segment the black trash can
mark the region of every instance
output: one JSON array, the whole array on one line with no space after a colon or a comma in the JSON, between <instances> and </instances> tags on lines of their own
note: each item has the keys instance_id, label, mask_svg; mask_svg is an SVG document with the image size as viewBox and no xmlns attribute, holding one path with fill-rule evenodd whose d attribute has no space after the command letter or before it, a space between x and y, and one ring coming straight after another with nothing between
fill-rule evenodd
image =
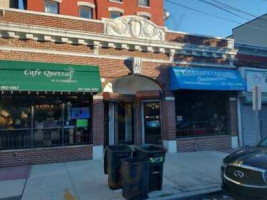
<instances>
[{"instance_id":1,"label":"black trash can","mask_svg":"<svg viewBox=\"0 0 267 200\"><path fill-rule=\"evenodd\" d=\"M150 164L148 160L140 158L129 158L127 159L122 159L121 171L122 173L122 189L123 197L127 199L128 200L143 200L148 198L149 186L149 166Z\"/></svg>"},{"instance_id":2,"label":"black trash can","mask_svg":"<svg viewBox=\"0 0 267 200\"><path fill-rule=\"evenodd\" d=\"M136 155L138 158L142 158L147 160L150 162L149 177L149 189L150 193L152 191L160 190L162 189L163 179L163 165L165 161L165 155L167 151L167 150L162 147L158 145L144 145L140 147L135 147L136 151Z\"/></svg>"},{"instance_id":3,"label":"black trash can","mask_svg":"<svg viewBox=\"0 0 267 200\"><path fill-rule=\"evenodd\" d=\"M114 190L119 189L122 187L121 180L121 159L126 158L130 158L133 150L129 146L125 145L111 145L113 146L109 146L106 148L107 152L107 162L108 180L108 184L110 189Z\"/></svg>"},{"instance_id":4,"label":"black trash can","mask_svg":"<svg viewBox=\"0 0 267 200\"><path fill-rule=\"evenodd\" d=\"M104 174L107 175L108 173L108 165L107 154L108 150L107 152L107 146L104 150Z\"/></svg>"}]
</instances>

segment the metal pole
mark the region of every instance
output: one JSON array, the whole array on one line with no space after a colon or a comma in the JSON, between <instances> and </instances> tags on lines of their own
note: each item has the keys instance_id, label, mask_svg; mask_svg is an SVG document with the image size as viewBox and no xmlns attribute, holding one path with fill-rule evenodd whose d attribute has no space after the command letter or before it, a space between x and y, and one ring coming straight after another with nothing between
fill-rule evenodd
<instances>
[{"instance_id":1,"label":"metal pole","mask_svg":"<svg viewBox=\"0 0 267 200\"><path fill-rule=\"evenodd\" d=\"M256 131L257 141L258 143L261 139L260 121L259 108L259 98L258 100L259 95L258 92L259 94L258 86L256 86L255 91L255 96L256 94L255 101L255 119Z\"/></svg>"}]
</instances>

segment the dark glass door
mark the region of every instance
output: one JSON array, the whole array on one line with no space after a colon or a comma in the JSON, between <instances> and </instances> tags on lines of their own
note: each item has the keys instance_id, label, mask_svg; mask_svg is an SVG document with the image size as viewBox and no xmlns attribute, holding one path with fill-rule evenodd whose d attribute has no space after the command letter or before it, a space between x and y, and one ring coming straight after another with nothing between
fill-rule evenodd
<instances>
[{"instance_id":1,"label":"dark glass door","mask_svg":"<svg viewBox=\"0 0 267 200\"><path fill-rule=\"evenodd\" d=\"M117 132L118 144L133 144L134 142L134 125L133 108L133 104L131 103L125 103L119 102L117 108Z\"/></svg>"},{"instance_id":2,"label":"dark glass door","mask_svg":"<svg viewBox=\"0 0 267 200\"><path fill-rule=\"evenodd\" d=\"M144 102L143 104L143 108L144 130L144 139L145 144L161 144L161 128L160 109L160 102Z\"/></svg>"}]
</instances>

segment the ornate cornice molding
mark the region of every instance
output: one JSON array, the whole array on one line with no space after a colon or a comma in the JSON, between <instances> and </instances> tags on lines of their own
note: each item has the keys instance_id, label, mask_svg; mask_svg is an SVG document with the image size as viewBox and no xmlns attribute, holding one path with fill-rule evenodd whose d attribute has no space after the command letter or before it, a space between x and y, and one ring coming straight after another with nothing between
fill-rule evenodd
<instances>
[{"instance_id":1,"label":"ornate cornice molding","mask_svg":"<svg viewBox=\"0 0 267 200\"><path fill-rule=\"evenodd\" d=\"M105 34L115 36L129 37L130 38L143 39L161 41L165 41L165 29L159 27L149 20L142 18L144 17L136 16L122 16L124 17L117 18L113 20L111 19L105 19Z\"/></svg>"},{"instance_id":2,"label":"ornate cornice molding","mask_svg":"<svg viewBox=\"0 0 267 200\"><path fill-rule=\"evenodd\" d=\"M46 41L49 42L64 43L84 45L89 45L94 47L94 51L96 55L99 53L99 48L103 46L109 48L123 49L127 49L144 52L145 51L149 52L164 53L169 54L170 61L172 61L175 54L192 55L207 57L223 57L234 58L237 52L237 51L233 49L221 48L216 48L207 46L187 44L163 41L142 39L136 38L125 38L118 36L114 36L110 35L93 33L73 31L71 30L59 29L44 27L36 26L32 26L2 22L0 22L0 37L7 38L14 38L26 40Z\"/></svg>"}]
</instances>

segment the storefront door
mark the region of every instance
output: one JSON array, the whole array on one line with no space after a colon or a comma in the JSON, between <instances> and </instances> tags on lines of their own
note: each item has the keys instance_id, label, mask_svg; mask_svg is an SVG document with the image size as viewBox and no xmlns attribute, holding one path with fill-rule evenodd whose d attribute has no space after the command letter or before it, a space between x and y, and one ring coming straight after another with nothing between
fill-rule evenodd
<instances>
[{"instance_id":1,"label":"storefront door","mask_svg":"<svg viewBox=\"0 0 267 200\"><path fill-rule=\"evenodd\" d=\"M134 142L134 112L133 103L119 102L118 103L112 102L113 103L108 103L106 107L106 116L109 116L104 120L107 120L106 123L105 140L105 145L124 144L133 144Z\"/></svg>"},{"instance_id":2,"label":"storefront door","mask_svg":"<svg viewBox=\"0 0 267 200\"><path fill-rule=\"evenodd\" d=\"M143 143L148 144L160 144L161 142L161 127L160 108L160 102L158 101L152 101L146 102L146 101L142 103L142 107L143 131Z\"/></svg>"}]
</instances>

